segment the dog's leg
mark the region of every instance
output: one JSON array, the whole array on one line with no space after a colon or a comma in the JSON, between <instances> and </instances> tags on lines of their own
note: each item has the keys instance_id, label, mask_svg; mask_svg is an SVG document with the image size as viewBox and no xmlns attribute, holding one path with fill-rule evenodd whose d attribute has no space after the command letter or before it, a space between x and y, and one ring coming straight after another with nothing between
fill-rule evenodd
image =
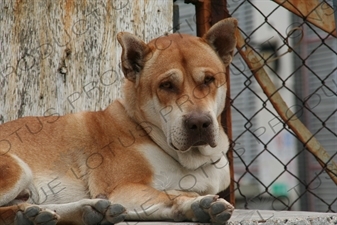
<instances>
[{"instance_id":1,"label":"dog's leg","mask_svg":"<svg viewBox=\"0 0 337 225\"><path fill-rule=\"evenodd\" d=\"M0 224L29 225L70 225L90 225L103 224L105 225L118 223L124 220L126 211L124 207L118 204L113 204L109 201L104 199L84 199L79 201L70 203L62 204L34 205L24 203L7 207L0 208L0 215L3 214L3 220L0 216ZM14 215L15 219L12 219Z\"/></svg>"},{"instance_id":2,"label":"dog's leg","mask_svg":"<svg viewBox=\"0 0 337 225\"><path fill-rule=\"evenodd\" d=\"M0 150L0 207L8 204L14 200L23 193L25 189L29 187L32 181L32 174L30 169L26 163L25 163L19 158L11 154L1 154Z\"/></svg>"},{"instance_id":3,"label":"dog's leg","mask_svg":"<svg viewBox=\"0 0 337 225\"><path fill-rule=\"evenodd\" d=\"M0 219L0 224L29 225L53 225L70 224L75 225L114 224L122 221L126 218L128 220L163 220L212 222L218 224L225 224L230 217L234 208L227 202L223 199L219 198L215 195L200 196L194 193L175 191L159 191L145 185L131 184L118 189L110 198L112 202L118 202L126 205L128 210L126 215L124 207L118 204L112 204L110 201L102 199L86 199L71 203L64 204L36 205L31 205L25 203L13 206L0 208L0 215L3 215L2 222ZM15 215L15 221L6 219Z\"/></svg>"},{"instance_id":4,"label":"dog's leg","mask_svg":"<svg viewBox=\"0 0 337 225\"><path fill-rule=\"evenodd\" d=\"M124 220L126 211L124 207L118 204L111 204L110 201L102 199L84 199L79 201L70 203L63 204L33 205L26 203L10 206L0 208L0 225L67 225L89 225L104 224L106 225L118 223Z\"/></svg>"},{"instance_id":5,"label":"dog's leg","mask_svg":"<svg viewBox=\"0 0 337 225\"><path fill-rule=\"evenodd\" d=\"M178 191L159 191L149 186L140 184L132 184L128 185L123 185L114 191L109 197L112 202L117 202L125 206L127 210L126 220L164 220L187 221L212 222L218 224L226 224L230 217L234 208L231 204L215 195L200 196L194 193Z\"/></svg>"},{"instance_id":6,"label":"dog's leg","mask_svg":"<svg viewBox=\"0 0 337 225\"><path fill-rule=\"evenodd\" d=\"M0 225L17 224L24 225L29 224L33 224L29 221L24 219L25 217L29 217L32 212L37 219L47 219L51 221L54 220L56 224L57 219L57 215L51 211L42 210L38 207L37 213L33 212L34 207L27 211L29 205L31 204L23 203L16 205L15 203L23 202L29 198L29 193L28 189L32 187L32 173L28 165L19 158L18 157L8 153L4 154L2 154L0 150ZM25 216L23 216L22 212L24 212ZM50 225L53 223L49 223Z\"/></svg>"},{"instance_id":7,"label":"dog's leg","mask_svg":"<svg viewBox=\"0 0 337 225\"><path fill-rule=\"evenodd\" d=\"M57 221L58 221L59 217L56 213L52 211L47 209L43 209L38 206L25 203L20 203L20 204L3 207L0 208L0 225L38 225L36 224L43 225L56 225Z\"/></svg>"},{"instance_id":8,"label":"dog's leg","mask_svg":"<svg viewBox=\"0 0 337 225\"><path fill-rule=\"evenodd\" d=\"M120 222L124 220L125 216L126 209L122 205L118 204L113 204L109 201L104 199L84 199L77 202L70 203L66 204L54 204L42 206L56 212L60 217L58 224L76 224L80 225L85 224L85 225L106 224L114 224Z\"/></svg>"}]
</instances>

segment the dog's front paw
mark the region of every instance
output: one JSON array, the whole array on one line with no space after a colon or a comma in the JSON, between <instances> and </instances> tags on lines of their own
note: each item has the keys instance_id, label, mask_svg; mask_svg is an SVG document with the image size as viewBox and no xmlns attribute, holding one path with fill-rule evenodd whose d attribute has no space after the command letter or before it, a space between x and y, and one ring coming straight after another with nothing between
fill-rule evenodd
<instances>
[{"instance_id":1,"label":"dog's front paw","mask_svg":"<svg viewBox=\"0 0 337 225\"><path fill-rule=\"evenodd\" d=\"M47 209L43 209L37 206L30 206L26 208L25 207L24 211L18 211L16 214L15 221L14 225L54 225L58 222L59 217L56 213Z\"/></svg>"},{"instance_id":2,"label":"dog's front paw","mask_svg":"<svg viewBox=\"0 0 337 225\"><path fill-rule=\"evenodd\" d=\"M107 200L99 200L93 205L88 205L84 206L83 211L82 217L83 221L86 225L94 225L98 224L105 225L115 224L121 222L125 219L126 210L122 205L118 204L111 204L111 202Z\"/></svg>"},{"instance_id":3,"label":"dog's front paw","mask_svg":"<svg viewBox=\"0 0 337 225\"><path fill-rule=\"evenodd\" d=\"M226 224L226 223L230 218L234 209L234 207L229 203L223 199L212 195L213 196L208 196L202 197L194 202L191 206L192 209L194 214L197 221L202 222L210 222L213 224Z\"/></svg>"}]
</instances>

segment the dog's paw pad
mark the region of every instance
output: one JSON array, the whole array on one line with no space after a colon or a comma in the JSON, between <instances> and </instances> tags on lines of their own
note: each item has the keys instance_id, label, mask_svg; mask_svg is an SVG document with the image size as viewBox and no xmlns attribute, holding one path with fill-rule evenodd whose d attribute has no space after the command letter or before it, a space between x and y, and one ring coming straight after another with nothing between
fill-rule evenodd
<instances>
[{"instance_id":1,"label":"dog's paw pad","mask_svg":"<svg viewBox=\"0 0 337 225\"><path fill-rule=\"evenodd\" d=\"M210 213L214 215L218 214L226 210L227 208L227 206L221 202L215 202L211 205L210 209Z\"/></svg>"},{"instance_id":2,"label":"dog's paw pad","mask_svg":"<svg viewBox=\"0 0 337 225\"><path fill-rule=\"evenodd\" d=\"M57 216L53 213L49 211L42 211L35 217L34 222L37 224L42 225L52 225L57 223Z\"/></svg>"},{"instance_id":3,"label":"dog's paw pad","mask_svg":"<svg viewBox=\"0 0 337 225\"><path fill-rule=\"evenodd\" d=\"M26 217L25 217L23 212L21 211L19 211L16 213L15 220L14 224L17 225L33 225L33 222L31 221Z\"/></svg>"},{"instance_id":4,"label":"dog's paw pad","mask_svg":"<svg viewBox=\"0 0 337 225\"><path fill-rule=\"evenodd\" d=\"M108 221L114 224L120 222L124 221L126 212L126 210L122 205L118 204L112 204L108 209L106 213L106 217L107 221Z\"/></svg>"},{"instance_id":5,"label":"dog's paw pad","mask_svg":"<svg viewBox=\"0 0 337 225\"><path fill-rule=\"evenodd\" d=\"M84 206L83 208L83 212L82 217L83 221L86 225L90 225L99 224L103 219L103 214L98 211L96 211L94 207L90 206Z\"/></svg>"},{"instance_id":6,"label":"dog's paw pad","mask_svg":"<svg viewBox=\"0 0 337 225\"><path fill-rule=\"evenodd\" d=\"M230 219L232 212L234 209L234 207L224 200L215 195L216 196L206 196L197 201L192 204L192 209L196 218L197 221L202 222L211 222L217 224L226 224L226 222Z\"/></svg>"},{"instance_id":7,"label":"dog's paw pad","mask_svg":"<svg viewBox=\"0 0 337 225\"><path fill-rule=\"evenodd\" d=\"M217 194L216 196L207 196L201 199L200 202L200 207L205 208L203 209L207 209L210 208L212 203L216 201L218 198Z\"/></svg>"},{"instance_id":8,"label":"dog's paw pad","mask_svg":"<svg viewBox=\"0 0 337 225\"><path fill-rule=\"evenodd\" d=\"M42 211L41 208L40 208L37 206L34 206L30 207L26 208L26 209L23 213L24 216L29 219L33 219L35 217Z\"/></svg>"},{"instance_id":9,"label":"dog's paw pad","mask_svg":"<svg viewBox=\"0 0 337 225\"><path fill-rule=\"evenodd\" d=\"M214 218L213 221L217 223L223 224L230 219L230 218L232 214L233 213L225 211L223 212L222 212L218 214L213 217Z\"/></svg>"},{"instance_id":10,"label":"dog's paw pad","mask_svg":"<svg viewBox=\"0 0 337 225\"><path fill-rule=\"evenodd\" d=\"M101 213L104 214L109 206L111 205L111 202L107 200L99 200L94 206L95 209Z\"/></svg>"},{"instance_id":11,"label":"dog's paw pad","mask_svg":"<svg viewBox=\"0 0 337 225\"><path fill-rule=\"evenodd\" d=\"M229 220L232 214L234 208L228 203L224 201L220 201L212 204L210 208L210 211L212 219L213 222L222 223Z\"/></svg>"},{"instance_id":12,"label":"dog's paw pad","mask_svg":"<svg viewBox=\"0 0 337 225\"><path fill-rule=\"evenodd\" d=\"M30 206L32 207L27 207L23 212L21 211L17 212L15 219L15 224L26 225L55 225L60 217L55 213L49 210L44 210L37 206Z\"/></svg>"},{"instance_id":13,"label":"dog's paw pad","mask_svg":"<svg viewBox=\"0 0 337 225\"><path fill-rule=\"evenodd\" d=\"M205 210L201 207L200 206L200 202L198 201L196 202L195 202L191 205L191 209L192 209L194 214L196 218L196 221L201 222L206 222L210 221L210 217L208 213L204 211Z\"/></svg>"},{"instance_id":14,"label":"dog's paw pad","mask_svg":"<svg viewBox=\"0 0 337 225\"><path fill-rule=\"evenodd\" d=\"M122 221L125 219L125 215L126 209L122 206L119 204L111 204L111 202L107 200L100 200L97 202L92 206L84 206L83 211L82 217L83 221L86 225L93 225L97 224L106 225L114 224Z\"/></svg>"}]
</instances>

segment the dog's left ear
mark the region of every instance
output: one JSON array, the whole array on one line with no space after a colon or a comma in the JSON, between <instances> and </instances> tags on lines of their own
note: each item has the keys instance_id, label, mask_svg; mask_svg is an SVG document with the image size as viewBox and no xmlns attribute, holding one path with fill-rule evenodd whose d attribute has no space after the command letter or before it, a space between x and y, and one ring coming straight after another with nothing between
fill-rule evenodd
<instances>
[{"instance_id":1,"label":"dog's left ear","mask_svg":"<svg viewBox=\"0 0 337 225\"><path fill-rule=\"evenodd\" d=\"M141 39L130 33L126 32L121 32L117 34L117 36L118 42L121 44L122 48L122 54L121 58L122 64L122 69L125 77L129 80L133 82L137 82L139 78L139 74L143 68L144 65L146 60L145 59L146 56L150 51L149 47Z\"/></svg>"},{"instance_id":2,"label":"dog's left ear","mask_svg":"<svg viewBox=\"0 0 337 225\"><path fill-rule=\"evenodd\" d=\"M210 28L210 29L203 37L203 38L218 54L223 61L225 65L227 65L231 63L234 51L234 49L236 45L236 39L235 34L237 27L238 21L234 18L228 18L218 22Z\"/></svg>"}]
</instances>

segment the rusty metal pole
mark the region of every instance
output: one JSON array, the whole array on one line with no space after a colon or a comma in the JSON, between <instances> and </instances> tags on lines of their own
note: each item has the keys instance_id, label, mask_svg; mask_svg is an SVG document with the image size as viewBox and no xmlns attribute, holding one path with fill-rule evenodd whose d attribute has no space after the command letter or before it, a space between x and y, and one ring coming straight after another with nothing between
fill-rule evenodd
<instances>
[{"instance_id":1,"label":"rusty metal pole","mask_svg":"<svg viewBox=\"0 0 337 225\"><path fill-rule=\"evenodd\" d=\"M197 1L195 2L196 14L196 20L197 32L197 36L201 37L209 30L212 25L211 20L212 17L211 12L212 14L211 7L211 0L206 0L202 1Z\"/></svg>"},{"instance_id":2,"label":"rusty metal pole","mask_svg":"<svg viewBox=\"0 0 337 225\"><path fill-rule=\"evenodd\" d=\"M337 35L337 0L333 0L333 9L335 10L333 10L335 17L335 28L336 28L335 32Z\"/></svg>"},{"instance_id":3,"label":"rusty metal pole","mask_svg":"<svg viewBox=\"0 0 337 225\"><path fill-rule=\"evenodd\" d=\"M196 12L197 36L202 37L210 28L213 25L217 22L223 19L230 17L227 7L227 0L196 0L194 1L189 1L195 4ZM230 85L229 66L226 69L227 93L225 101L226 106L221 116L222 125L227 133L229 140L232 140L232 127L231 110L230 103L231 105L230 94ZM232 204L235 205L234 184L233 150L233 145L231 142L230 147L227 156L229 161L231 182L230 187L226 190L222 191L219 195L224 198Z\"/></svg>"}]
</instances>

